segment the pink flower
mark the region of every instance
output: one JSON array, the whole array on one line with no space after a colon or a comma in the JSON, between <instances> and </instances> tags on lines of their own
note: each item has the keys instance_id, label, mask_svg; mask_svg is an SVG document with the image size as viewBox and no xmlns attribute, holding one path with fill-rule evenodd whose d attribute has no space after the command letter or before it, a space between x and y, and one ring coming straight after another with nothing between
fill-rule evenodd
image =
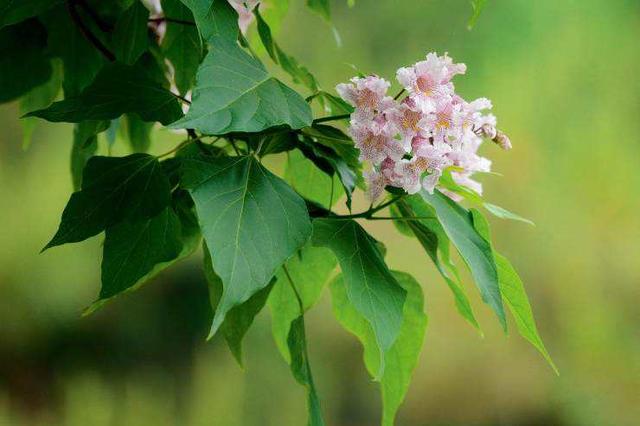
<instances>
[{"instance_id":1,"label":"pink flower","mask_svg":"<svg viewBox=\"0 0 640 426\"><path fill-rule=\"evenodd\" d=\"M382 118L377 121L359 122L353 122L350 131L356 147L360 150L360 161L369 161L374 164L378 164L388 157L399 159L404 155L405 151L400 141L393 138L389 131L390 127Z\"/></svg>"},{"instance_id":2,"label":"pink flower","mask_svg":"<svg viewBox=\"0 0 640 426\"><path fill-rule=\"evenodd\" d=\"M260 4L260 0L228 0L231 6L235 9L238 14L238 24L241 31L243 35L246 35L249 25L253 22L254 18L253 10Z\"/></svg>"},{"instance_id":3,"label":"pink flower","mask_svg":"<svg viewBox=\"0 0 640 426\"><path fill-rule=\"evenodd\" d=\"M350 83L344 83L336 85L336 90L343 99L356 108L367 112L380 111L382 107L389 104L388 99L385 99L386 93L390 85L388 81L376 76L369 76L364 78L356 77L352 78Z\"/></svg>"},{"instance_id":4,"label":"pink flower","mask_svg":"<svg viewBox=\"0 0 640 426\"><path fill-rule=\"evenodd\" d=\"M421 61L415 64L411 67L400 68L397 73L397 79L410 93L434 99L453 94L454 88L450 82L453 76L457 74L464 74L466 71L466 65L462 64L454 64L447 54L441 57L434 53L428 53L425 61Z\"/></svg>"}]
</instances>

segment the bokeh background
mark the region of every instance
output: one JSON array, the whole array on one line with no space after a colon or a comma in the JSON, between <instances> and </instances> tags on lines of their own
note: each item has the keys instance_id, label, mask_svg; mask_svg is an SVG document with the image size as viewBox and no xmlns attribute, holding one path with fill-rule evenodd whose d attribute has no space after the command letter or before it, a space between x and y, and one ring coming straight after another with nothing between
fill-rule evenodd
<instances>
[{"instance_id":1,"label":"bokeh background","mask_svg":"<svg viewBox=\"0 0 640 426\"><path fill-rule=\"evenodd\" d=\"M465 29L470 10L467 0L357 0L355 9L334 1L334 21L343 41L339 48L328 25L305 9L303 0L290 0L291 8L277 39L329 88L355 74L349 65L393 79L396 68L420 60L427 51L445 52L468 65L468 75L456 80L457 89L467 98L486 96L493 100L501 127L510 134L515 147L509 153L486 147L500 177L484 177L486 199L534 219L537 227L491 219L496 243L520 271L532 301L542 335L562 375L556 376L534 349L515 333L506 336L466 279L486 337L482 338L457 315L448 290L416 242L396 234L389 223L367 223L365 227L387 244L389 265L412 273L423 284L430 321L421 359L397 425L640 425L640 227L640 140L640 3L636 0L490 0L473 31ZM210 313L199 253L157 278L151 284L85 319L79 315L98 293L101 237L37 254L54 231L71 189L68 167L72 127L40 123L29 150L22 151L18 105L0 105L0 389L0 425L303 425L306 420L304 390L294 381L271 340L268 309L261 314L245 339L245 370L237 366L221 339L205 342ZM336 324L327 295L308 315L311 359L329 426L371 426L379 422L380 404L377 387L366 374L358 342ZM160 130L156 135L156 150L165 151L181 138ZM124 144L116 141L113 152L126 153Z\"/></svg>"}]
</instances>

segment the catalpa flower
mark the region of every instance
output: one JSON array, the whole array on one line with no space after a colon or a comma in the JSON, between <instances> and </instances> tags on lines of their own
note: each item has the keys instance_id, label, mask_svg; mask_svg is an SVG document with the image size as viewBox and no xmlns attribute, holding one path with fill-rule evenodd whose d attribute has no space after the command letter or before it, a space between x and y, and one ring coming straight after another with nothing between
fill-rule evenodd
<instances>
[{"instance_id":1,"label":"catalpa flower","mask_svg":"<svg viewBox=\"0 0 640 426\"><path fill-rule=\"evenodd\" d=\"M241 31L243 35L246 35L249 25L253 22L254 18L253 10L260 4L260 0L228 0L228 1L238 14L238 24Z\"/></svg>"},{"instance_id":2,"label":"catalpa flower","mask_svg":"<svg viewBox=\"0 0 640 426\"><path fill-rule=\"evenodd\" d=\"M370 164L370 171L366 173L369 197L374 200L381 195L385 186L392 186L404 189L408 193L415 193L423 189L433 192L445 170L450 167L453 181L478 193L482 192L482 185L471 177L474 173L491 171L491 161L477 154L484 137L490 139L504 149L509 149L511 145L509 138L496 128L496 116L486 112L493 107L487 97L468 102L456 93L452 78L466 72L466 65L454 63L450 57L429 53L426 58L410 67L399 68L396 75L398 81L409 94L403 99L397 100L386 95L391 83L378 76L356 77L346 84L339 84L336 88L341 97L355 108L351 118L349 131L360 154L360 160ZM442 188L443 192L455 199L456 195Z\"/></svg>"}]
</instances>

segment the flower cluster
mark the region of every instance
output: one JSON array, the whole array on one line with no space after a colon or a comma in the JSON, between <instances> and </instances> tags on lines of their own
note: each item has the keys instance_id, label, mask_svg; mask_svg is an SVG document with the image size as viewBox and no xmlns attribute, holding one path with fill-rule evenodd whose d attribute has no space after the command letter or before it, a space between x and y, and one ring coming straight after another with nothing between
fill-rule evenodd
<instances>
[{"instance_id":1,"label":"flower cluster","mask_svg":"<svg viewBox=\"0 0 640 426\"><path fill-rule=\"evenodd\" d=\"M496 129L496 117L484 112L493 106L488 99L482 98L468 102L456 94L452 80L453 76L467 72L465 64L455 64L450 57L429 53L425 60L398 70L396 77L408 95L401 100L387 96L389 82L377 76L355 77L349 83L337 85L336 90L343 99L355 107L350 123L350 133L360 153L360 160L371 163L371 169L365 173L370 198L375 201L387 185L402 188L411 194L424 189L432 193L446 168L450 168L452 177L456 183L481 193L482 188L480 183L472 179L474 172L490 172L491 161L476 154L484 137L491 139L504 149L509 149L511 145L506 135ZM455 198L455 194L447 193Z\"/></svg>"}]
</instances>

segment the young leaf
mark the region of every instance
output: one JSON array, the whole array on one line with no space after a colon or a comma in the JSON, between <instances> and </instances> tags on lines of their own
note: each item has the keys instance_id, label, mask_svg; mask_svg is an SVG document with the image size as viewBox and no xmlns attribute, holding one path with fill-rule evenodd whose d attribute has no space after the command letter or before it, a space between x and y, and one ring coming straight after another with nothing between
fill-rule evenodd
<instances>
[{"instance_id":1,"label":"young leaf","mask_svg":"<svg viewBox=\"0 0 640 426\"><path fill-rule=\"evenodd\" d=\"M186 116L169 127L174 128L192 128L207 134L222 134L232 132L258 132L274 126L286 125L294 129L302 128L311 124L312 118L310 107L301 96L278 80L270 76L262 64L239 47L234 40L226 40L220 37L216 37L211 40L210 49L198 71L191 106Z\"/></svg>"},{"instance_id":2,"label":"young leaf","mask_svg":"<svg viewBox=\"0 0 640 426\"><path fill-rule=\"evenodd\" d=\"M471 305L459 280L457 269L450 257L450 241L440 223L433 208L429 205L418 195L413 195L393 205L397 210L399 217L408 218L421 218L417 220L400 221L396 224L402 224L416 237L431 259L453 294L455 303L459 313L473 326L479 330L479 325L474 315Z\"/></svg>"},{"instance_id":3,"label":"young leaf","mask_svg":"<svg viewBox=\"0 0 640 426\"><path fill-rule=\"evenodd\" d=\"M285 180L301 195L307 199L329 208L333 206L344 194L338 175L329 176L317 167L300 152L296 150L287 153L287 160L284 175Z\"/></svg>"},{"instance_id":4,"label":"young leaf","mask_svg":"<svg viewBox=\"0 0 640 426\"><path fill-rule=\"evenodd\" d=\"M385 369L380 381L383 403L383 411L382 426L393 426L396 413L406 394L423 345L424 335L427 324L427 317L424 312L424 301L421 287L411 275L405 273L392 271L397 281L408 294L404 306L402 324L398 337L385 356ZM370 374L375 377L379 369L381 360L377 349L375 335L370 325L349 299L343 276L339 276L330 284L334 314L343 327L356 336L363 345L365 365Z\"/></svg>"},{"instance_id":5,"label":"young leaf","mask_svg":"<svg viewBox=\"0 0 640 426\"><path fill-rule=\"evenodd\" d=\"M57 59L52 62L52 75L48 82L33 89L20 100L20 110L23 115L29 112L46 107L52 103L57 97L61 87L63 74L62 69L62 63ZM34 118L26 118L21 120L23 131L23 149L27 149L31 142L31 137L38 121Z\"/></svg>"},{"instance_id":6,"label":"young leaf","mask_svg":"<svg viewBox=\"0 0 640 426\"><path fill-rule=\"evenodd\" d=\"M220 329L234 357L240 366L243 366L242 349L242 340L252 324L256 316L263 308L267 300L274 285L274 279L268 285L255 293L246 301L232 308L226 315ZM223 292L223 283L219 276L215 273L209 250L205 243L204 248L204 268L209 287L210 302L213 309L216 310Z\"/></svg>"},{"instance_id":7,"label":"young leaf","mask_svg":"<svg viewBox=\"0 0 640 426\"><path fill-rule=\"evenodd\" d=\"M250 296L266 286L280 266L305 243L311 232L311 226L304 202L287 184L267 170L252 157L228 157L216 158L201 156L184 160L183 167L182 185L189 190L194 200L201 227L211 255L215 271L221 277L224 288L212 325L211 334L215 333L230 309L246 301Z\"/></svg>"},{"instance_id":8,"label":"young leaf","mask_svg":"<svg viewBox=\"0 0 640 426\"><path fill-rule=\"evenodd\" d=\"M519 215L503 208L499 206L485 202L483 205L490 213L497 217L505 219L509 219L523 222L535 226L534 222Z\"/></svg>"},{"instance_id":9,"label":"young leaf","mask_svg":"<svg viewBox=\"0 0 640 426\"><path fill-rule=\"evenodd\" d=\"M174 79L179 92L183 95L189 91L195 82L195 77L198 66L202 58L202 43L197 28L193 26L180 23L170 22L166 22L166 33L162 42L162 48L167 58L172 63L174 70ZM179 0L162 0L163 10L166 16L183 21L193 21L193 15L189 9Z\"/></svg>"},{"instance_id":10,"label":"young leaf","mask_svg":"<svg viewBox=\"0 0 640 426\"><path fill-rule=\"evenodd\" d=\"M328 113L332 115L338 115L349 114L353 113L354 109L353 107L340 98L329 93L324 91L319 91L307 99L309 101L317 99Z\"/></svg>"},{"instance_id":11,"label":"young leaf","mask_svg":"<svg viewBox=\"0 0 640 426\"><path fill-rule=\"evenodd\" d=\"M277 346L285 360L290 364L291 358L287 343L292 323L301 315L299 303L291 285L295 286L302 303L305 312L313 306L319 300L321 293L331 274L335 270L337 263L334 255L327 249L306 245L299 254L292 257L286 262L286 268L292 279L292 284L283 269L276 274L277 280L267 302L271 311L272 323L272 334Z\"/></svg>"},{"instance_id":12,"label":"young leaf","mask_svg":"<svg viewBox=\"0 0 640 426\"><path fill-rule=\"evenodd\" d=\"M473 12L471 18L469 19L468 26L469 31L473 28L486 4L486 0L471 0L471 3Z\"/></svg>"},{"instance_id":13,"label":"young leaf","mask_svg":"<svg viewBox=\"0 0 640 426\"><path fill-rule=\"evenodd\" d=\"M85 121L75 125L73 133L73 143L70 162L73 187L75 191L81 190L82 182L82 174L87 162L97 151L97 135L107 129L110 123L107 121Z\"/></svg>"},{"instance_id":14,"label":"young leaf","mask_svg":"<svg viewBox=\"0 0 640 426\"><path fill-rule=\"evenodd\" d=\"M149 11L141 1L134 1L133 4L120 15L115 25L113 32L112 41L116 58L123 63L133 65L148 47L148 29L147 24L149 17Z\"/></svg>"},{"instance_id":15,"label":"young leaf","mask_svg":"<svg viewBox=\"0 0 640 426\"><path fill-rule=\"evenodd\" d=\"M471 213L437 190L431 195L425 190L421 190L420 194L424 200L433 207L439 220L447 235L456 247L469 267L474 280L480 291L483 301L491 307L498 317L504 329L506 330L506 320L498 280L498 274L491 247L473 226Z\"/></svg>"},{"instance_id":16,"label":"young leaf","mask_svg":"<svg viewBox=\"0 0 640 426\"><path fill-rule=\"evenodd\" d=\"M134 220L152 217L159 213L170 203L170 187L169 182L156 158L145 154L135 154L125 157L91 157L84 170L81 190L73 193L64 210L59 228L56 234L43 250L55 246L84 240L125 219Z\"/></svg>"},{"instance_id":17,"label":"young leaf","mask_svg":"<svg viewBox=\"0 0 640 426\"><path fill-rule=\"evenodd\" d=\"M402 320L402 312L406 293L388 269L372 237L354 220L315 219L314 222L312 239L313 245L330 248L338 258L345 280L347 296L355 308L367 321L373 330L380 357L379 369L373 374L379 379L384 371L386 354L398 337Z\"/></svg>"},{"instance_id":18,"label":"young leaf","mask_svg":"<svg viewBox=\"0 0 640 426\"><path fill-rule=\"evenodd\" d=\"M53 9L45 14L42 19L47 31L47 39L48 47L52 54L62 60L64 69L63 88L66 97L76 96L91 83L106 61L97 49L89 42L71 19L67 8L63 5Z\"/></svg>"},{"instance_id":19,"label":"young leaf","mask_svg":"<svg viewBox=\"0 0 640 426\"><path fill-rule=\"evenodd\" d=\"M227 0L181 0L183 4L187 6L193 14L197 27L201 34L203 39L208 41L213 37L223 38L228 41L236 41L238 37L239 31L237 23L238 16L234 9L230 6Z\"/></svg>"},{"instance_id":20,"label":"young leaf","mask_svg":"<svg viewBox=\"0 0 640 426\"><path fill-rule=\"evenodd\" d=\"M513 315L519 333L539 351L557 375L558 370L551 358L538 332L532 310L523 283L516 271L507 258L503 256L494 249L493 252L496 262L499 277L500 289L502 296ZM474 226L486 241L490 244L491 239L490 234L489 225L486 219L477 209L471 209Z\"/></svg>"},{"instance_id":21,"label":"young leaf","mask_svg":"<svg viewBox=\"0 0 640 426\"><path fill-rule=\"evenodd\" d=\"M0 30L0 88L0 103L11 101L27 93L34 88L47 82L51 77L52 69L49 57L45 53L47 38L46 31L38 21L30 20L19 24L6 27Z\"/></svg>"},{"instance_id":22,"label":"young leaf","mask_svg":"<svg viewBox=\"0 0 640 426\"><path fill-rule=\"evenodd\" d=\"M0 0L0 28L5 27L3 26L14 24L35 16L55 6L56 5L64 2L64 0Z\"/></svg>"},{"instance_id":23,"label":"young leaf","mask_svg":"<svg viewBox=\"0 0 640 426\"><path fill-rule=\"evenodd\" d=\"M151 143L151 132L155 123L141 120L139 117L134 114L126 114L126 131L129 144L133 152L139 152L143 153L149 150Z\"/></svg>"},{"instance_id":24,"label":"young leaf","mask_svg":"<svg viewBox=\"0 0 640 426\"><path fill-rule=\"evenodd\" d=\"M112 120L125 113L136 113L145 121L158 121L163 124L167 124L182 116L182 111L177 99L171 92L161 86L147 75L144 68L140 65L130 66L115 62L106 65L100 72L92 83L77 96L54 103L49 107L26 115L40 117L53 122L79 122L87 120Z\"/></svg>"},{"instance_id":25,"label":"young leaf","mask_svg":"<svg viewBox=\"0 0 640 426\"><path fill-rule=\"evenodd\" d=\"M301 315L291 323L288 339L288 348L291 355L291 360L290 364L291 370L296 380L307 389L307 401L309 416L307 426L324 426L319 398L316 390L312 375L308 356L304 321L304 317Z\"/></svg>"}]
</instances>

